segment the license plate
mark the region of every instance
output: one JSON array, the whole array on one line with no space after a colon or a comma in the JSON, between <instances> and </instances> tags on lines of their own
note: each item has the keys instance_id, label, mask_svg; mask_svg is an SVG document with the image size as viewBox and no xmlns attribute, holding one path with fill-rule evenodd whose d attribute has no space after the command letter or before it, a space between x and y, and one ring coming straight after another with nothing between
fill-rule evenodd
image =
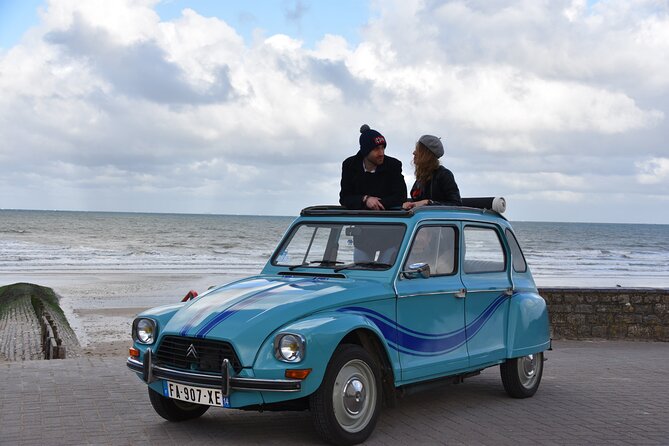
<instances>
[{"instance_id":1,"label":"license plate","mask_svg":"<svg viewBox=\"0 0 669 446\"><path fill-rule=\"evenodd\" d=\"M205 388L192 386L166 381L164 381L164 395L167 397L193 403L221 407L229 407L229 402L228 398L222 396L222 391L217 389Z\"/></svg>"}]
</instances>

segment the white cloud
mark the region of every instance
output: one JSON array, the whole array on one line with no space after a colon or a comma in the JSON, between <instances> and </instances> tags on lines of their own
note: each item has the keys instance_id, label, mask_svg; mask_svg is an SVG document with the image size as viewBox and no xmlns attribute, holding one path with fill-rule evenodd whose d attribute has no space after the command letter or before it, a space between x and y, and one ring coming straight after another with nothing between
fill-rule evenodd
<instances>
[{"instance_id":1,"label":"white cloud","mask_svg":"<svg viewBox=\"0 0 669 446\"><path fill-rule=\"evenodd\" d=\"M665 183L669 184L669 158L653 158L648 160L642 161L635 164L639 173L637 175L637 179L639 183L652 185L654 184Z\"/></svg>"},{"instance_id":2,"label":"white cloud","mask_svg":"<svg viewBox=\"0 0 669 446\"><path fill-rule=\"evenodd\" d=\"M445 163L454 170L464 196L497 194L546 203L587 202L601 192L667 195L669 85L669 11L654 0L589 2L583 0L542 2L526 0L424 2L419 0L378 2L358 45L330 33L310 49L291 34L275 34L245 42L238 31L222 20L187 9L175 20L162 22L153 9L157 1L87 1L62 0L49 2L39 26L27 33L21 43L0 56L0 207L71 207L91 203L114 210L164 205L163 211L221 212L234 203L240 213L296 214L303 205L337 202L340 162L357 150L358 128L364 122L381 131L389 141L388 154L403 160L407 179L412 179L411 150L419 134L440 134L446 143ZM49 199L39 199L27 192L50 188ZM669 211L652 217L669 223ZM75 190L77 202L67 201Z\"/></svg>"},{"instance_id":3,"label":"white cloud","mask_svg":"<svg viewBox=\"0 0 669 446\"><path fill-rule=\"evenodd\" d=\"M144 40L149 40L155 35L159 17L152 8L159 0L117 0L110 2L103 0L89 0L82 2L75 0L49 0L47 8L42 14L43 29L47 32L58 31L64 31L72 27L76 21L81 21L91 27L105 32L118 44L128 45Z\"/></svg>"}]
</instances>

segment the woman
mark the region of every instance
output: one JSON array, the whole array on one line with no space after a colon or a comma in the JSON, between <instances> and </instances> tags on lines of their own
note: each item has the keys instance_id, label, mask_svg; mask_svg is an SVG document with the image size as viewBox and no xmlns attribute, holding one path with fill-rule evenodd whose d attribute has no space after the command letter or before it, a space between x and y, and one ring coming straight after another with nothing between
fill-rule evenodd
<instances>
[{"instance_id":1,"label":"woman","mask_svg":"<svg viewBox=\"0 0 669 446\"><path fill-rule=\"evenodd\" d=\"M403 203L403 208L408 209L425 205L446 205L461 206L461 201L460 193L452 172L441 165L439 159L445 152L439 137L428 135L424 135L419 138L413 153L413 160L416 180L410 192L411 200Z\"/></svg>"}]
</instances>

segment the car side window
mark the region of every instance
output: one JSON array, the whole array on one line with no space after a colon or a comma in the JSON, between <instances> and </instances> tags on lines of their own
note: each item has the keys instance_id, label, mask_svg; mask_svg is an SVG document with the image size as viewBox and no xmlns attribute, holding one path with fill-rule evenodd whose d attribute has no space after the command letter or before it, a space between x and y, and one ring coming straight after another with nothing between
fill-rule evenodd
<instances>
[{"instance_id":1,"label":"car side window","mask_svg":"<svg viewBox=\"0 0 669 446\"><path fill-rule=\"evenodd\" d=\"M499 272L506 270L504 250L497 231L492 228L473 226L466 226L464 230L464 249L465 253L464 258L463 269L465 273L476 273Z\"/></svg>"},{"instance_id":2,"label":"car side window","mask_svg":"<svg viewBox=\"0 0 669 446\"><path fill-rule=\"evenodd\" d=\"M527 264L525 260L519 245L515 236L509 229L505 229L506 237L511 251L513 267L515 272L527 272Z\"/></svg>"},{"instance_id":3,"label":"car side window","mask_svg":"<svg viewBox=\"0 0 669 446\"><path fill-rule=\"evenodd\" d=\"M448 226L423 226L417 232L412 243L406 265L406 267L415 263L427 263L430 267L430 273L432 276L453 274L456 268L455 255L455 245L456 235L455 228Z\"/></svg>"}]
</instances>

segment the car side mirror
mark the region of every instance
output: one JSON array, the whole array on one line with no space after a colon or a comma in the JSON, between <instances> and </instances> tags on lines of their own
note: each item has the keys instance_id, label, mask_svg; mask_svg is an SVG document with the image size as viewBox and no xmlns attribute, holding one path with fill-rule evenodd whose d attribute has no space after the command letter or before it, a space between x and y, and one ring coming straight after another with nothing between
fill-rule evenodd
<instances>
[{"instance_id":1,"label":"car side mirror","mask_svg":"<svg viewBox=\"0 0 669 446\"><path fill-rule=\"evenodd\" d=\"M403 278L411 279L422 278L426 279L430 277L430 268L429 264L420 262L422 263L413 263L408 266L408 270L402 271Z\"/></svg>"}]
</instances>

